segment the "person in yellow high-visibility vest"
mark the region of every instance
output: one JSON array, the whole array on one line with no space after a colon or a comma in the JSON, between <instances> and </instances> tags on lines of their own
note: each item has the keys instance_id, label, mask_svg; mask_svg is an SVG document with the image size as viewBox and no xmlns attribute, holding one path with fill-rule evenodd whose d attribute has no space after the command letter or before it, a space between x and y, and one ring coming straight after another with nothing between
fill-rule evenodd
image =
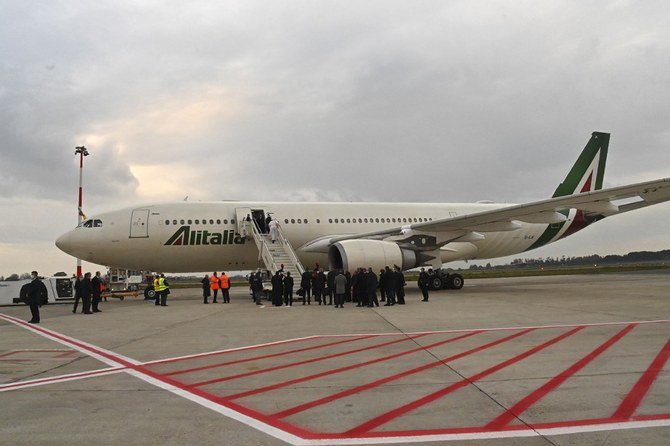
<instances>
[{"instance_id":1,"label":"person in yellow high-visibility vest","mask_svg":"<svg viewBox=\"0 0 670 446\"><path fill-rule=\"evenodd\" d=\"M159 305L166 306L167 295L166 291L168 288L166 284L165 278L163 274L160 274L155 281L156 285L155 284L156 298L155 305Z\"/></svg>"},{"instance_id":2,"label":"person in yellow high-visibility vest","mask_svg":"<svg viewBox=\"0 0 670 446\"><path fill-rule=\"evenodd\" d=\"M161 288L161 306L167 306L167 297L169 293L170 295L169 284L162 273L159 279L159 285Z\"/></svg>"},{"instance_id":3,"label":"person in yellow high-visibility vest","mask_svg":"<svg viewBox=\"0 0 670 446\"><path fill-rule=\"evenodd\" d=\"M153 286L155 293L155 305L160 305L160 298L159 281L160 277L159 274L156 274L153 281Z\"/></svg>"}]
</instances>

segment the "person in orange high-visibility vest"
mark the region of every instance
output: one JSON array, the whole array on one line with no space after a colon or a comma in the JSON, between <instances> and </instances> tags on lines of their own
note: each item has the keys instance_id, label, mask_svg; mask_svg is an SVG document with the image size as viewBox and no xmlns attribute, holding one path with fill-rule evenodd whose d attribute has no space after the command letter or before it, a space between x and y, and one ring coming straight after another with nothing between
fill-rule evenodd
<instances>
[{"instance_id":1,"label":"person in orange high-visibility vest","mask_svg":"<svg viewBox=\"0 0 670 446\"><path fill-rule=\"evenodd\" d=\"M229 291L230 287L230 280L228 276L227 276L225 272L222 272L220 278L220 286L222 293L222 297L223 303L230 303Z\"/></svg>"},{"instance_id":2,"label":"person in orange high-visibility vest","mask_svg":"<svg viewBox=\"0 0 670 446\"><path fill-rule=\"evenodd\" d=\"M212 276L210 276L210 287L213 292L213 303L217 303L217 297L218 291L220 288L220 280L218 276L217 277L217 272L213 272Z\"/></svg>"}]
</instances>

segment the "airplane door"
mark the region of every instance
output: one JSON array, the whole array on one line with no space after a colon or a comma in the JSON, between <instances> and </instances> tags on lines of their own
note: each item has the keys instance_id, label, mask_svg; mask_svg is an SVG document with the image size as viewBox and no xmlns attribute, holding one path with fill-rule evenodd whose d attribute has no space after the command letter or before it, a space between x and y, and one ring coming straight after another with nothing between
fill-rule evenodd
<instances>
[{"instance_id":1,"label":"airplane door","mask_svg":"<svg viewBox=\"0 0 670 446\"><path fill-rule=\"evenodd\" d=\"M237 233L244 236L251 235L251 231L250 222L246 221L247 216L251 216L252 212L250 208L235 208L236 218L236 225Z\"/></svg>"},{"instance_id":2,"label":"airplane door","mask_svg":"<svg viewBox=\"0 0 670 446\"><path fill-rule=\"evenodd\" d=\"M149 209L136 209L132 211L130 229L130 238L148 238L148 227Z\"/></svg>"}]
</instances>

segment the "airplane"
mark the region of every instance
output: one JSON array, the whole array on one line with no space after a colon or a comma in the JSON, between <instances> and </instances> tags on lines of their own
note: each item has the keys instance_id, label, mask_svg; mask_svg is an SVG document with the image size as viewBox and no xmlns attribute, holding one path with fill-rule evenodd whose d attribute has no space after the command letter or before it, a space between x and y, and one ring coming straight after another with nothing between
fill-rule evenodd
<instances>
[{"instance_id":1,"label":"airplane","mask_svg":"<svg viewBox=\"0 0 670 446\"><path fill-rule=\"evenodd\" d=\"M299 273L305 270L302 265L317 265L352 271L362 266L378 271L386 266L398 265L403 271L426 265L440 272L444 263L459 260L490 259L529 251L565 238L604 218L670 200L670 178L602 189L610 135L594 131L576 162L551 198L523 204L505 204L482 202L468 204L434 203L243 202L237 201L201 202L179 202L131 207L94 216L57 239L56 244L62 251L88 262L133 269L167 272L229 271L254 270L262 263L273 272L293 259ZM441 272L433 276L432 289L447 287L459 289L463 286L463 276ZM277 220L282 228L278 245L270 244L265 221L269 216ZM277 257L272 251L281 245L293 256Z\"/></svg>"}]
</instances>

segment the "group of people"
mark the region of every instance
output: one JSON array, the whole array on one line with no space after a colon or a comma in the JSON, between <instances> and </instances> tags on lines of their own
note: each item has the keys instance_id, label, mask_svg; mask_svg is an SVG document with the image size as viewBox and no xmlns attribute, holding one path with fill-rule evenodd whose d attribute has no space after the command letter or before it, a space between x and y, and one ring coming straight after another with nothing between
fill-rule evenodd
<instances>
[{"instance_id":1,"label":"group of people","mask_svg":"<svg viewBox=\"0 0 670 446\"><path fill-rule=\"evenodd\" d=\"M293 297L294 279L289 271L284 272L283 265L272 277L270 281L271 285L270 297L271 301L274 306L280 306L284 305L289 306L293 306ZM248 279L250 288L250 293L254 302L258 305L262 305L261 301L265 294L262 274L259 270L254 273L250 274Z\"/></svg>"},{"instance_id":2,"label":"group of people","mask_svg":"<svg viewBox=\"0 0 670 446\"><path fill-rule=\"evenodd\" d=\"M218 291L221 290L222 298L222 303L230 303L229 288L230 290L230 278L222 271L220 276L217 275L217 272L213 272L211 276L205 275L201 281L202 282L203 296L203 304L209 304L209 297L213 295L212 303L217 303L218 295Z\"/></svg>"},{"instance_id":3,"label":"group of people","mask_svg":"<svg viewBox=\"0 0 670 446\"><path fill-rule=\"evenodd\" d=\"M384 306L405 305L405 284L404 272L396 264L392 270L388 265L377 274L370 268L358 268L353 274L342 270L331 270L326 273L317 264L314 270L304 272L300 278L300 287L297 293L302 299L302 305L311 305L311 298L320 305L335 305L335 308L343 308L344 302L353 302L358 307L368 307L379 306L382 301ZM107 285L98 270L92 278L90 271L76 278L74 286L74 306L72 312L76 313L81 300L83 314L91 314L101 312L99 307L102 293ZM40 323L39 307L48 300L45 284L39 279L37 271L31 273L32 280L21 289L22 298L30 307L32 317L30 323ZM283 267L271 277L271 301L274 306L293 306L293 297L294 279L289 272L284 272ZM224 271L219 275L215 272L202 278L203 304L209 304L209 297L213 295L212 303L217 303L218 291L221 290L222 303L230 303L230 279ZM153 284L156 295L155 306L167 306L167 297L170 293L169 284L163 274L157 274L153 280ZM249 275L250 290L255 304L260 305L265 293L261 270ZM421 268L417 282L423 297L422 302L427 302L429 297L428 289L433 273L432 269Z\"/></svg>"},{"instance_id":4,"label":"group of people","mask_svg":"<svg viewBox=\"0 0 670 446\"><path fill-rule=\"evenodd\" d=\"M102 293L106 287L106 283L98 270L93 277L89 271L82 276L77 276L74 285L74 304L72 312L76 314L80 300L82 303L82 314L91 314L101 312L99 305L102 299Z\"/></svg>"},{"instance_id":5,"label":"group of people","mask_svg":"<svg viewBox=\"0 0 670 446\"><path fill-rule=\"evenodd\" d=\"M405 304L405 295L404 288L406 284L401 268L397 265L392 269L388 266L380 270L379 275L374 272L372 268L358 268L352 275L349 271L337 270L331 270L326 273L317 266L313 271L305 271L301 277L301 287L299 291L303 299L303 304L311 305L311 298L320 305L332 305L335 300L335 307L343 308L343 302L354 302L359 307L368 307L379 306L381 301L386 306L401 305ZM376 292L379 291L379 300Z\"/></svg>"}]
</instances>

